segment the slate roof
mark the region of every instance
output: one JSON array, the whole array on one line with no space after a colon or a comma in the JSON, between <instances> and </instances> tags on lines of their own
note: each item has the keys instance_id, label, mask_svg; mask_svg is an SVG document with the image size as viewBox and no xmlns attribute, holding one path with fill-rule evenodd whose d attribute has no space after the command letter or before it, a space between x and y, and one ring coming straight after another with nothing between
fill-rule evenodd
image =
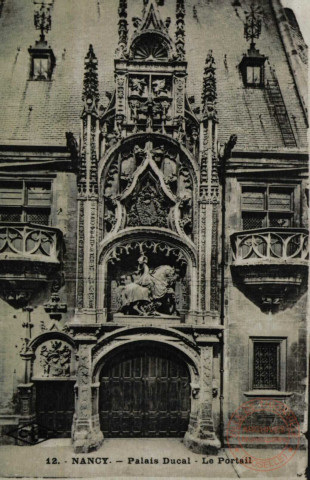
<instances>
[{"instance_id":1,"label":"slate roof","mask_svg":"<svg viewBox=\"0 0 310 480\"><path fill-rule=\"evenodd\" d=\"M80 132L80 122L84 59L91 42L99 63L99 87L102 103L106 103L105 91L113 92L114 87L114 54L117 44L118 0L53 0L52 29L46 37L57 59L52 82L29 81L29 47L40 37L33 24L34 6L30 0L11 0L5 3L0 20L0 122L0 143L19 145L65 145L65 131L71 131L78 136ZM249 46L243 36L242 13L251 0L241 0L242 8L232 6L232 0L186 0L185 26L186 30L186 55L188 63L188 81L187 94L195 96L195 106L201 106L202 81L205 58L208 50L212 48L216 63L219 127L219 138L221 142L226 141L233 132L238 135L238 150L286 150L279 127L269 103L264 89L244 89L238 65ZM276 72L291 123L300 149L306 149L306 125L292 75L288 65L284 48L271 8L269 0L260 0L264 13L262 34L256 45L260 52L266 55ZM171 17L170 35L174 38L175 0L166 0L164 6L160 8L162 18ZM141 16L143 0L128 0L128 22L135 16ZM196 19L193 9L195 5L197 14Z\"/></svg>"}]
</instances>

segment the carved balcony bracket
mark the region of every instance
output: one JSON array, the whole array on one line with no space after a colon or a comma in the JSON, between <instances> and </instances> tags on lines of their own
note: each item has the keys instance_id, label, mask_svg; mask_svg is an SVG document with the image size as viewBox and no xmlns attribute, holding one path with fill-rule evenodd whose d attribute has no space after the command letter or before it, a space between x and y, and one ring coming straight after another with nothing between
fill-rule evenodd
<instances>
[{"instance_id":1,"label":"carved balcony bracket","mask_svg":"<svg viewBox=\"0 0 310 480\"><path fill-rule=\"evenodd\" d=\"M289 229L285 228L262 228L264 229L251 230L235 233L231 236L231 242L233 254L233 261L231 267L234 284L263 311L273 313L291 306L297 301L306 290L307 284L308 260L309 256L308 247L308 233L306 229L296 228Z\"/></svg>"},{"instance_id":2,"label":"carved balcony bracket","mask_svg":"<svg viewBox=\"0 0 310 480\"><path fill-rule=\"evenodd\" d=\"M15 223L6 224L2 223L0 227L0 279L1 297L15 308L21 308L27 305L33 296L41 290L62 268L62 260L64 249L64 245L62 232L55 228L24 223Z\"/></svg>"}]
</instances>

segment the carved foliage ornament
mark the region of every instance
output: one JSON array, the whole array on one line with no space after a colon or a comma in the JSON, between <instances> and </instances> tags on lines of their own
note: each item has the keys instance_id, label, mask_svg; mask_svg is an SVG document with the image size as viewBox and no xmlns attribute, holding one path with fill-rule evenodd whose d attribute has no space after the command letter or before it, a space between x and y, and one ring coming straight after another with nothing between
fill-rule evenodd
<instances>
[{"instance_id":1,"label":"carved foliage ornament","mask_svg":"<svg viewBox=\"0 0 310 480\"><path fill-rule=\"evenodd\" d=\"M82 98L83 101L87 110L94 108L96 108L99 100L98 79L98 75L97 71L98 67L98 61L96 56L93 50L93 47L90 43L88 52L85 58L84 67L85 68L84 73L83 91Z\"/></svg>"},{"instance_id":2,"label":"carved foliage ornament","mask_svg":"<svg viewBox=\"0 0 310 480\"><path fill-rule=\"evenodd\" d=\"M206 58L204 73L203 82L202 102L203 104L203 117L209 119L216 119L217 115L216 106L217 91L216 93L215 61L211 50L210 49Z\"/></svg>"},{"instance_id":3,"label":"carved foliage ornament","mask_svg":"<svg viewBox=\"0 0 310 480\"><path fill-rule=\"evenodd\" d=\"M125 254L126 255L130 255L137 250L141 252L150 252L155 254L159 253L164 255L167 257L171 256L174 258L174 262L180 267L187 267L187 260L185 256L182 251L178 248L169 245L163 242L152 240L146 240L144 241L133 241L129 243L122 245L118 245L113 248L109 253L108 262L113 265L117 262L121 261L121 257Z\"/></svg>"}]
</instances>

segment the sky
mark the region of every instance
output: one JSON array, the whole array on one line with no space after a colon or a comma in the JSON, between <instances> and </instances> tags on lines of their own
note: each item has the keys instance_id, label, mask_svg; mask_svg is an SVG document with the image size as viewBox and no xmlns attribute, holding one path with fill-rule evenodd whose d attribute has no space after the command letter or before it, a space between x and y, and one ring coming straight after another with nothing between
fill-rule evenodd
<instances>
[{"instance_id":1,"label":"sky","mask_svg":"<svg viewBox=\"0 0 310 480\"><path fill-rule=\"evenodd\" d=\"M282 0L282 6L291 8L294 12L298 22L304 38L308 46L310 47L310 0Z\"/></svg>"}]
</instances>

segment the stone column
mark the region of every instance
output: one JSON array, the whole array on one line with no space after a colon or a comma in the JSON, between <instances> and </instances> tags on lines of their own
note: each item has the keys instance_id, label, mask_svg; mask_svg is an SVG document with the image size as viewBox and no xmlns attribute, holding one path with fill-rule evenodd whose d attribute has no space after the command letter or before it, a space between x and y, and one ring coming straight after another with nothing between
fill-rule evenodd
<instances>
[{"instance_id":1,"label":"stone column","mask_svg":"<svg viewBox=\"0 0 310 480\"><path fill-rule=\"evenodd\" d=\"M76 393L76 401L75 412L72 429L72 439L75 453L86 453L100 447L103 441L103 435L100 428L98 413L93 411L93 388L91 374L91 363L92 365L91 349L93 345L93 341L89 342L84 341L79 344L78 355L78 359Z\"/></svg>"},{"instance_id":2,"label":"stone column","mask_svg":"<svg viewBox=\"0 0 310 480\"><path fill-rule=\"evenodd\" d=\"M212 454L216 454L221 447L220 442L216 436L214 431L214 427L212 415L212 397L213 361L213 346L210 344L201 345L200 358L200 365L199 386L199 393L195 394L198 396L198 406L196 415L191 415L191 418L188 430L184 438L184 444L195 453Z\"/></svg>"}]
</instances>

